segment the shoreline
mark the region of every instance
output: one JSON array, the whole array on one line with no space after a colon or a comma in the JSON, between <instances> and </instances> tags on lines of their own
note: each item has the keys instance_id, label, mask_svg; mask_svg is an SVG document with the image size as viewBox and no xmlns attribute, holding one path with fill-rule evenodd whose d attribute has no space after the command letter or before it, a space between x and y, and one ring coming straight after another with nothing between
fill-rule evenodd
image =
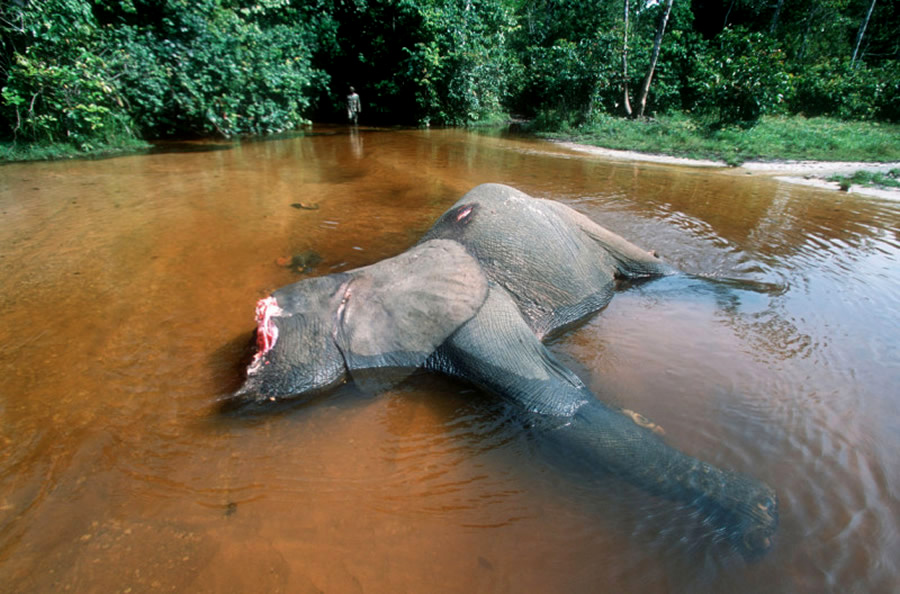
<instances>
[{"instance_id":1,"label":"shoreline","mask_svg":"<svg viewBox=\"0 0 900 594\"><path fill-rule=\"evenodd\" d=\"M839 183L827 181L827 178L837 174L849 175L856 171L886 172L892 169L900 168L900 162L883 162L811 161L747 161L737 167L731 167L723 161L685 158L666 155L605 148L565 141L551 141L556 145L573 151L590 154L617 161L636 162L703 168L726 169L747 175L759 175L773 178L778 181L822 189L844 192L900 201L900 188L872 187L852 184L847 190L842 190Z\"/></svg>"}]
</instances>

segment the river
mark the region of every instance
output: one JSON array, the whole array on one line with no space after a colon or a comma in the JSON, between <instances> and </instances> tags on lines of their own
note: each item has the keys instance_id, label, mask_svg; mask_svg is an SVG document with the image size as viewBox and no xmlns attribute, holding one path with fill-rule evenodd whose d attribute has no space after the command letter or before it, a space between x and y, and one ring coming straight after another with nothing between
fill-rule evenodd
<instances>
[{"instance_id":1,"label":"river","mask_svg":"<svg viewBox=\"0 0 900 594\"><path fill-rule=\"evenodd\" d=\"M900 203L797 186L735 171L607 161L537 140L456 130L378 130L319 127L306 136L256 142L165 145L156 153L97 160L0 166L0 576L6 592L585 592L892 592L900 581ZM240 385L257 299L303 277L362 266L406 250L467 189L487 181L507 183L533 195L564 202L688 273L739 280L731 285L667 278L623 290L601 314L551 342L550 349L606 401L640 412L665 428L667 442L706 461L753 475L776 488L780 499L780 524L773 549L759 561L745 562L685 509L635 490L613 477L588 476L551 461L503 407L465 385L424 375L377 396L348 386L309 402L253 414L222 414L215 401Z\"/></svg>"}]
</instances>

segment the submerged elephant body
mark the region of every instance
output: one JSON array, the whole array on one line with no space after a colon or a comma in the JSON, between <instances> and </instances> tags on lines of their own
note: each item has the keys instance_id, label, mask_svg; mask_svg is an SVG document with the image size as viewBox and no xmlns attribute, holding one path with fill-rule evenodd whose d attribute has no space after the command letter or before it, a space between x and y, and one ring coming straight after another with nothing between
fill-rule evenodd
<instances>
[{"instance_id":1,"label":"submerged elephant body","mask_svg":"<svg viewBox=\"0 0 900 594\"><path fill-rule=\"evenodd\" d=\"M664 275L673 271L655 257L560 203L532 198L508 186L487 184L474 188L444 214L415 246L395 257L352 271L301 281L276 291L257 305L257 352L243 387L235 394L236 400L262 402L325 390L351 378L362 384L388 370L395 379L419 367L461 378L514 404L535 426L564 441L602 467L653 493L695 506L727 533L739 551L751 557L768 549L777 524L777 500L773 490L759 481L709 465L669 447L655 432L597 399L573 372L561 365L541 343L542 338L607 306L618 281Z\"/></svg>"}]
</instances>

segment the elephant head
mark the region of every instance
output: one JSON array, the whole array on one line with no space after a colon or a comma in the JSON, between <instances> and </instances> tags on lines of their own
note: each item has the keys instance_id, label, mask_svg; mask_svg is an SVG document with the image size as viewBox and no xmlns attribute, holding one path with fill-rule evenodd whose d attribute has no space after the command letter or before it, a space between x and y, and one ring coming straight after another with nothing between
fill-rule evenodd
<instances>
[{"instance_id":1,"label":"elephant head","mask_svg":"<svg viewBox=\"0 0 900 594\"><path fill-rule=\"evenodd\" d=\"M366 370L390 369L408 372L421 365L446 338L476 313L486 298L488 283L478 264L458 242L439 239L423 243L399 255L353 271L303 280L279 289L257 304L256 355L247 370L247 379L231 400L237 403L266 401L314 394L347 381L349 375L358 380Z\"/></svg>"}]
</instances>

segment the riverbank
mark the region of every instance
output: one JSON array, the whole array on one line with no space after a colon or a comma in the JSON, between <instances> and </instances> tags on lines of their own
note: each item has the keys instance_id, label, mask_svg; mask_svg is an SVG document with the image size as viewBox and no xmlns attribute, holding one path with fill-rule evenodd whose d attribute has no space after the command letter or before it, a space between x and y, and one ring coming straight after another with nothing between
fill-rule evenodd
<instances>
[{"instance_id":1,"label":"riverbank","mask_svg":"<svg viewBox=\"0 0 900 594\"><path fill-rule=\"evenodd\" d=\"M150 150L153 146L147 141L135 138L122 138L109 143L94 145L87 147L79 147L69 143L20 143L9 141L0 141L0 164L18 162L106 158Z\"/></svg>"},{"instance_id":2,"label":"riverbank","mask_svg":"<svg viewBox=\"0 0 900 594\"><path fill-rule=\"evenodd\" d=\"M540 136L581 152L589 152L602 158L698 167L731 167L736 174L772 176L786 182L900 200L900 189L847 180L859 171L887 173L900 167L900 126L884 122L835 120L830 118L806 118L802 116L763 116L753 127L746 129L734 127L711 130L685 113L674 113L647 120L638 120L601 116L578 126L563 126L555 130L534 131Z\"/></svg>"},{"instance_id":3,"label":"riverbank","mask_svg":"<svg viewBox=\"0 0 900 594\"><path fill-rule=\"evenodd\" d=\"M604 116L589 125L552 132L529 132L570 150L592 154L605 159L691 167L728 168L737 174L770 176L785 182L827 189L900 200L900 188L857 183L850 179L856 172L887 173L900 167L900 126L873 122L841 122L824 118L780 117L765 117L751 130L726 130L714 134L702 133L683 113L652 120L639 121ZM59 145L0 143L0 162L112 157L151 149L153 145L140 139L120 139L118 144L92 148L86 152L68 144ZM746 159L746 155L761 155L755 159Z\"/></svg>"},{"instance_id":4,"label":"riverbank","mask_svg":"<svg viewBox=\"0 0 900 594\"><path fill-rule=\"evenodd\" d=\"M697 159L625 150L611 149L567 141L552 141L557 145L577 152L586 153L612 160L655 163L659 164L706 168L727 168L737 174L769 176L784 182L820 188L872 196L900 201L900 188L874 187L857 184L843 186L838 182L828 180L835 175L850 176L856 171L885 172L900 168L900 161L883 162L798 160L748 161L737 167L731 167L725 160Z\"/></svg>"},{"instance_id":5,"label":"riverbank","mask_svg":"<svg viewBox=\"0 0 900 594\"><path fill-rule=\"evenodd\" d=\"M900 161L900 125L874 121L847 121L821 117L807 118L800 116L764 116L750 128L732 127L711 129L685 113L672 113L645 120L599 115L579 125L570 125L563 122L549 128L533 128L532 132L546 139L572 142L618 150L626 150L694 159L724 161L733 167L749 161L816 161L883 162Z\"/></svg>"}]
</instances>

